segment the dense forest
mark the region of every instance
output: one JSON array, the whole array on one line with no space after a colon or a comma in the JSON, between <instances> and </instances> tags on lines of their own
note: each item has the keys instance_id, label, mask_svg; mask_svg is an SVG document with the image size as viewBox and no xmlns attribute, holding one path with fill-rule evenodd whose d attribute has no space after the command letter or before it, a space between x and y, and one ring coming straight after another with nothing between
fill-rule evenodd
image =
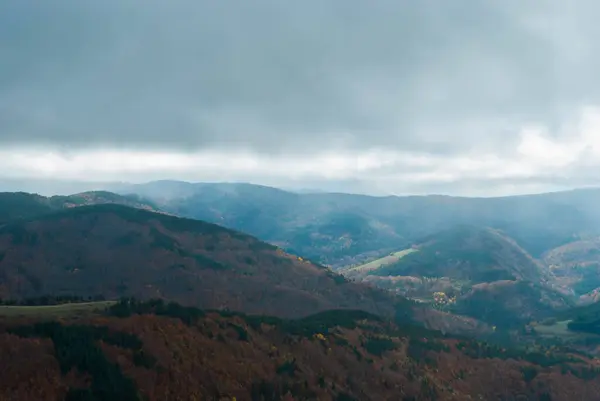
<instances>
[{"instance_id":1,"label":"dense forest","mask_svg":"<svg viewBox=\"0 0 600 401\"><path fill-rule=\"evenodd\" d=\"M398 399L441 400L462 400L465 394L484 393L500 388L495 384L486 384L490 389L481 388L479 381L486 382L484 375L500 378L516 374L522 379L506 391L546 400L567 400L551 389L555 381L569 383L576 379L589 384L581 390L590 391L600 379L600 367L591 363L585 355L574 353L567 348L534 346L522 349L466 338L457 338L411 324L393 324L378 316L359 310L331 310L299 319L288 319L226 311L204 310L158 299L143 301L125 297L84 319L37 320L33 318L0 318L0 351L11 335L21 339L50 341L53 356L58 364L57 381L71 384L53 389L61 400L160 400L159 394L171 394L170 399L190 399L192 393L199 399L252 400L361 400ZM234 362L239 357L273 373L253 373L252 380L248 380ZM195 373L202 381L192 385L186 379L179 385L172 375L190 375L195 363L207 364ZM36 343L21 343L13 352L20 352ZM332 369L314 371L321 364ZM440 380L454 383L444 387ZM394 390L401 382L404 390ZM26 377L18 376L18 380L33 380ZM150 375L157 378L148 382Z\"/></svg>"}]
</instances>

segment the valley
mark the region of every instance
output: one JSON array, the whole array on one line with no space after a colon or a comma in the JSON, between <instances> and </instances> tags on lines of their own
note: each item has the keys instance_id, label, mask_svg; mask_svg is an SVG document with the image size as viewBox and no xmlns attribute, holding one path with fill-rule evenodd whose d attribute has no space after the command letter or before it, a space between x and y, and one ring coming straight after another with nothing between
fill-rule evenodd
<instances>
[{"instance_id":1,"label":"valley","mask_svg":"<svg viewBox=\"0 0 600 401\"><path fill-rule=\"evenodd\" d=\"M124 195L131 194L150 200L162 209L180 216L200 219L245 232L295 253L336 268L359 265L410 247L415 242L427 236L460 226L488 227L501 231L536 259L541 259L550 251L578 241L592 241L600 236L600 214L596 206L600 198L600 189L593 188L543 194L492 198L472 198L431 195L426 196L382 197L336 193L294 193L259 185L227 183L193 183L177 181L158 181L118 188L117 192Z\"/></svg>"},{"instance_id":2,"label":"valley","mask_svg":"<svg viewBox=\"0 0 600 401\"><path fill-rule=\"evenodd\" d=\"M491 316L524 315L513 322L518 325L529 319L544 319L556 310L595 300L598 296L596 252L600 252L600 215L595 205L600 199L600 190L594 188L544 194L494 198L471 198L440 196L379 197L331 193L292 193L273 188L247 184L197 184L174 181L158 182L120 188L120 192L150 199L162 208L178 215L204 219L228 227L247 232L290 252L307 257L340 272L351 280L364 282L441 308L468 314L498 324ZM481 302L488 303L487 298L493 299L498 308L474 311ZM434 303L434 292L443 302Z\"/></svg>"},{"instance_id":3,"label":"valley","mask_svg":"<svg viewBox=\"0 0 600 401\"><path fill-rule=\"evenodd\" d=\"M411 223L401 209L383 219L381 201L399 205L408 200L362 197L340 194L293 194L275 189L234 184L216 189L208 184L165 200L143 192L119 195L103 191L49 198L23 193L0 193L0 300L0 347L15 349L9 355L39 353L47 367L44 374L21 368L1 376L37 383L32 387L17 384L0 396L34 400L42 393L71 400L106 399L98 391L103 376L78 362L61 361L59 336L81 336L83 347L72 361L90 351L99 365L111 366L114 385L131 394L128 399L190 399L276 399L373 400L388 399L463 400L468 393L488 397L565 400L571 393L586 398L596 389L600 344L595 281L597 240L589 225L569 236L552 222L526 220L520 223L509 213L492 225L475 223L482 211L419 213L424 224ZM565 194L543 194L541 204L557 205L543 198L559 199L570 213L593 213ZM462 202L481 202L480 208L499 218L496 208L509 200L444 199L451 209ZM114 336L134 336L135 349L116 344ZM200 385L166 378L175 375L205 378ZM429 207L431 197L412 199L415 210ZM258 370L247 370L233 362L237 357L253 362ZM316 366L329 366L334 376L314 371ZM191 353L188 360L181 354L183 347ZM194 213L182 206L194 203ZM510 384L498 387L498 377Z\"/></svg>"}]
</instances>

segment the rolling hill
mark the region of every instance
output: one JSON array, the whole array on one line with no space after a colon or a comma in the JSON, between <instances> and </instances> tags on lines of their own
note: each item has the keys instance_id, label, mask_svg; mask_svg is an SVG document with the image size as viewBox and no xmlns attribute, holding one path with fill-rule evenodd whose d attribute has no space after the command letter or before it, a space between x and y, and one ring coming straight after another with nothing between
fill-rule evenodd
<instances>
[{"instance_id":1,"label":"rolling hill","mask_svg":"<svg viewBox=\"0 0 600 401\"><path fill-rule=\"evenodd\" d=\"M339 266L349 263L357 257L363 259L377 255L383 249L391 249L404 241L391 226L361 210L334 202L324 202L310 194L298 194L269 187L246 184L194 184L169 181L161 181L142 185L137 185L121 191L121 193L134 193L153 200L164 210L182 216L211 222L244 232L281 247L292 253L302 255L324 264Z\"/></svg>"},{"instance_id":2,"label":"rolling hill","mask_svg":"<svg viewBox=\"0 0 600 401\"><path fill-rule=\"evenodd\" d=\"M563 286L571 288L573 296L580 297L581 303L592 302L597 298L595 294L600 286L600 237L589 237L560 246L545 253L542 260L551 270Z\"/></svg>"},{"instance_id":3,"label":"rolling hill","mask_svg":"<svg viewBox=\"0 0 600 401\"><path fill-rule=\"evenodd\" d=\"M385 212L389 207L375 207L378 201L397 202L400 198L347 197L337 194L295 194L271 188L239 184L187 184L181 188L170 182L177 191L172 199L161 204L143 200L139 195L122 196L108 192L94 192L62 197L47 198L28 194L0 194L5 220L41 216L79 206L99 204L120 204L152 211L169 210L173 213L192 215L193 211L182 208L184 204L206 207L205 217L223 226L240 226L250 231L258 229L263 238L278 237L276 226L286 226L290 241L271 241L292 254L292 244L304 251L297 254L320 261L317 255L324 253L326 260L334 260L342 264L358 258L374 258L384 249L388 252L383 267L374 262L366 264L370 271L365 275L364 266L344 271L348 276L420 300L430 300L434 293L442 292L450 298L457 297L456 311L480 319L491 316L502 316L505 312L534 318L545 316L556 308L565 307L569 302L564 293L572 282L585 286L590 280L557 280L557 274L548 270L505 232L476 225L459 225L426 235L415 241L403 242L415 233L402 237L390 224L381 224L372 214ZM130 254L142 250L153 259L141 258L140 263L154 264L156 260L173 265L188 266L191 259L172 250L159 256L150 251L146 242L156 241L149 234L138 243L130 239L112 239L114 243L101 245L98 255L122 254L124 260L136 260ZM55 279L50 277L38 278L34 273L30 279L20 278L17 296L43 295L46 286ZM135 292L147 296L162 295L156 292L157 280L166 280L178 286L178 301L186 302L182 289L195 285L156 277L153 283L145 283L148 287L136 288ZM60 256L52 256L58 259L46 263L67 265L63 269L73 272L66 282L82 277L81 282L94 281L95 277L83 275L79 259L57 262ZM473 309L481 304L477 302L493 292L494 313ZM111 283L110 296L121 296L130 285L124 280ZM170 275L184 282L184 268L171 267ZM234 302L230 299L224 305L242 310L243 299ZM239 206L242 198L254 207L242 214ZM404 243L405 251L389 254L391 247L399 243ZM558 251L570 245L548 250L545 255L565 254ZM129 276L141 274L132 267L126 267ZM96 264L106 264L107 260L94 256ZM447 198L449 204L454 204L464 198ZM114 246L119 242L133 241L128 249L126 245ZM174 257L183 258L184 262L166 262ZM421 198L429 203L443 197ZM4 289L5 296L13 296L15 289L11 286L11 293ZM364 209L358 205L370 202L372 207ZM14 261L19 266L34 262ZM65 293L68 289L47 287ZM278 288L285 293L294 293L286 288ZM430 214L423 218L426 227ZM11 277L23 277L12 271ZM174 209L174 202L184 202ZM190 198L178 197L185 192ZM465 199L469 201L486 201L481 199ZM521 280L531 284L522 287ZM84 248L78 245L75 254ZM73 237L85 237L82 232ZM222 297L214 293L215 301ZM522 302L516 302L515 298L520 296ZM214 204L221 209L209 208ZM56 244L48 247L60 249ZM321 199L329 199L324 205ZM500 199L487 200L493 203ZM211 274L204 272L200 277Z\"/></svg>"},{"instance_id":4,"label":"rolling hill","mask_svg":"<svg viewBox=\"0 0 600 401\"><path fill-rule=\"evenodd\" d=\"M365 281L413 298L428 300L438 307L477 318L496 325L512 325L549 316L557 309L569 306L569 298L555 289L555 278L549 270L533 258L513 240L498 230L471 226L459 226L422 238L407 249L366 264L342 270L346 276L361 281Z\"/></svg>"},{"instance_id":5,"label":"rolling hill","mask_svg":"<svg viewBox=\"0 0 600 401\"><path fill-rule=\"evenodd\" d=\"M395 312L394 300L383 292L353 283L323 267L284 252L276 247L244 234L205 222L180 218L115 204L105 204L73 208L24 221L12 222L0 228L0 298L17 299L47 295L104 296L107 300L123 296L133 296L143 299L157 297L203 308L228 309L252 313L264 313L281 316L300 316L332 308L356 308L392 316Z\"/></svg>"},{"instance_id":6,"label":"rolling hill","mask_svg":"<svg viewBox=\"0 0 600 401\"><path fill-rule=\"evenodd\" d=\"M153 202L141 199L136 195L119 195L111 192L103 191L92 191L66 196L57 196L45 197L40 195L22 192L0 192L0 225L15 220L26 219L53 213L64 209L81 206L100 204L119 204L153 211L157 212L161 212Z\"/></svg>"},{"instance_id":7,"label":"rolling hill","mask_svg":"<svg viewBox=\"0 0 600 401\"><path fill-rule=\"evenodd\" d=\"M556 247L594 235L600 236L600 212L596 206L600 200L600 189L586 189L546 194L493 198L470 198L433 195L429 196L381 197L335 193L292 193L273 188L249 184L165 182L160 181L117 189L121 193L135 193L155 200L161 208L178 215L205 220L254 235L263 240L337 268L364 263L406 247L423 237L460 225L475 225L499 229L536 258Z\"/></svg>"},{"instance_id":8,"label":"rolling hill","mask_svg":"<svg viewBox=\"0 0 600 401\"><path fill-rule=\"evenodd\" d=\"M409 249L413 252L408 252L396 261L382 266L368 273L380 276L412 276L445 277L474 284L502 280L526 280L536 282L546 282L549 278L549 272L540 265L525 251L516 244L513 240L497 230L472 226L459 226L423 238Z\"/></svg>"}]
</instances>

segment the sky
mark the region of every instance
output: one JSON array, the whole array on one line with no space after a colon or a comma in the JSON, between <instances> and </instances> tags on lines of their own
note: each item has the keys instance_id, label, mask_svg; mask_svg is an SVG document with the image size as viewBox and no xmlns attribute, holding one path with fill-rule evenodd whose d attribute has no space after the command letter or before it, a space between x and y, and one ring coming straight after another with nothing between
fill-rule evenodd
<instances>
[{"instance_id":1,"label":"sky","mask_svg":"<svg viewBox=\"0 0 600 401\"><path fill-rule=\"evenodd\" d=\"M4 0L0 2L0 191L4 182L79 182L142 182L159 179L195 181L242 181L274 186L376 194L437 194L491 196L541 192L600 184L600 47L599 2L591 0L512 0L494 1L456 0L307 0L295 2L276 0L134 0Z\"/></svg>"}]
</instances>

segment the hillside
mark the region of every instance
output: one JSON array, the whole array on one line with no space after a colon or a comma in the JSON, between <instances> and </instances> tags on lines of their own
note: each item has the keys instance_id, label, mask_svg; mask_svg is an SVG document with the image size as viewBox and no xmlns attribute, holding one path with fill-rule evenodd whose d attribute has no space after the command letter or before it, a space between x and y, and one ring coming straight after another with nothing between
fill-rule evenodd
<instances>
[{"instance_id":1,"label":"hillside","mask_svg":"<svg viewBox=\"0 0 600 401\"><path fill-rule=\"evenodd\" d=\"M204 308L228 309L254 313L264 313L281 316L300 316L331 308L355 308L392 316L395 312L395 300L384 293L358 284L350 283L323 267L289 254L247 235L205 222L179 218L114 204L106 204L73 208L27 221L11 222L0 229L0 298L15 299L47 295L104 296L107 300L127 295L144 298L158 297Z\"/></svg>"},{"instance_id":2,"label":"hillside","mask_svg":"<svg viewBox=\"0 0 600 401\"><path fill-rule=\"evenodd\" d=\"M571 300L560 293L549 288L530 281L504 280L474 285L466 292L458 297L453 305L449 305L448 310L455 313L468 315L503 328L516 328L530 321L537 320L542 320L553 316L557 311L565 309L572 305Z\"/></svg>"},{"instance_id":3,"label":"hillside","mask_svg":"<svg viewBox=\"0 0 600 401\"><path fill-rule=\"evenodd\" d=\"M600 356L600 303L593 303L595 304L580 305L560 311L549 318L539 321L531 321L524 329L525 335L519 337L519 342L524 343L532 343L550 345L562 345L596 357Z\"/></svg>"},{"instance_id":4,"label":"hillside","mask_svg":"<svg viewBox=\"0 0 600 401\"><path fill-rule=\"evenodd\" d=\"M594 298L594 294L589 294L600 287L600 237L591 237L575 241L550 250L543 255L543 262L548 265L552 272L563 285L572 289L573 295L580 297L582 302L591 302Z\"/></svg>"},{"instance_id":5,"label":"hillside","mask_svg":"<svg viewBox=\"0 0 600 401\"><path fill-rule=\"evenodd\" d=\"M108 316L91 316L73 320L37 322L30 319L0 319L0 363L4 368L0 376L0 398L23 401L66 400L235 400L314 400L335 401L426 400L525 399L567 401L576 399L593 400L600 390L600 367L594 361L567 351L538 349L528 351L502 348L474 341L454 339L408 326L394 326L364 312L352 311L332 311L293 321L203 311L152 302L144 304L123 303L111 308Z\"/></svg>"},{"instance_id":6,"label":"hillside","mask_svg":"<svg viewBox=\"0 0 600 401\"><path fill-rule=\"evenodd\" d=\"M159 212L159 210L152 202L145 200L141 200L138 196L134 195L125 196L105 191L92 191L66 196L59 196L45 197L40 195L22 192L4 192L0 193L0 224L15 220L32 218L48 214L68 208L82 206L98 204L119 204Z\"/></svg>"},{"instance_id":7,"label":"hillside","mask_svg":"<svg viewBox=\"0 0 600 401\"><path fill-rule=\"evenodd\" d=\"M142 209L159 213L165 213L158 208L154 203L146 199L142 199L135 195L130 195L126 196L106 191L91 191L65 196L54 196L49 198L50 202L60 208L69 208L73 207L94 205L101 204L114 204L127 206Z\"/></svg>"},{"instance_id":8,"label":"hillside","mask_svg":"<svg viewBox=\"0 0 600 401\"><path fill-rule=\"evenodd\" d=\"M214 184L168 181L137 185L119 189L120 193L134 193L156 200L162 208L178 215L206 220L248 233L297 253L336 267L360 264L405 247L425 236L459 225L485 226L501 230L536 258L556 247L593 235L600 235L600 213L596 206L600 200L600 189L590 189L535 195L493 198L470 198L443 196L431 196L379 197L333 193L300 194L252 184Z\"/></svg>"},{"instance_id":9,"label":"hillside","mask_svg":"<svg viewBox=\"0 0 600 401\"><path fill-rule=\"evenodd\" d=\"M550 271L534 259L513 240L498 230L468 226L460 226L422 238L406 250L366 264L341 271L347 276L360 281L365 281L410 297L428 300L437 307L474 317L493 324L505 326L549 316L556 310L568 306L568 298L553 289L554 278Z\"/></svg>"},{"instance_id":10,"label":"hillside","mask_svg":"<svg viewBox=\"0 0 600 401\"><path fill-rule=\"evenodd\" d=\"M567 322L567 326L570 331L583 332L600 335L600 303L594 303L592 304L577 306L564 311L562 311L555 316L555 320Z\"/></svg>"},{"instance_id":11,"label":"hillside","mask_svg":"<svg viewBox=\"0 0 600 401\"><path fill-rule=\"evenodd\" d=\"M160 207L177 215L208 221L251 234L263 240L281 247L292 253L302 255L320 262L338 267L351 262L357 257L361 260L377 255L383 249L391 249L404 241L391 226L361 210L346 206L328 202L324 203L310 195L299 194L268 187L246 184L194 184L169 181L161 181L142 185L134 185L121 193L135 193L146 198L155 200Z\"/></svg>"},{"instance_id":12,"label":"hillside","mask_svg":"<svg viewBox=\"0 0 600 401\"><path fill-rule=\"evenodd\" d=\"M454 292L461 292L462 287L502 280L524 280L539 283L548 282L551 278L550 271L540 264L510 238L498 230L463 225L442 231L422 238L403 251L393 253L385 257L365 264L345 269L341 271L349 277L364 279L369 276L379 277L383 280L397 281L394 278L405 277L449 279L445 281L453 284Z\"/></svg>"},{"instance_id":13,"label":"hillside","mask_svg":"<svg viewBox=\"0 0 600 401\"><path fill-rule=\"evenodd\" d=\"M369 274L380 276L411 276L444 277L467 282L471 284L501 280L526 280L538 282L548 281L548 272L539 265L531 256L516 244L513 240L496 230L471 226L459 226L423 238L410 248L411 252L407 252L396 261L368 271Z\"/></svg>"}]
</instances>

